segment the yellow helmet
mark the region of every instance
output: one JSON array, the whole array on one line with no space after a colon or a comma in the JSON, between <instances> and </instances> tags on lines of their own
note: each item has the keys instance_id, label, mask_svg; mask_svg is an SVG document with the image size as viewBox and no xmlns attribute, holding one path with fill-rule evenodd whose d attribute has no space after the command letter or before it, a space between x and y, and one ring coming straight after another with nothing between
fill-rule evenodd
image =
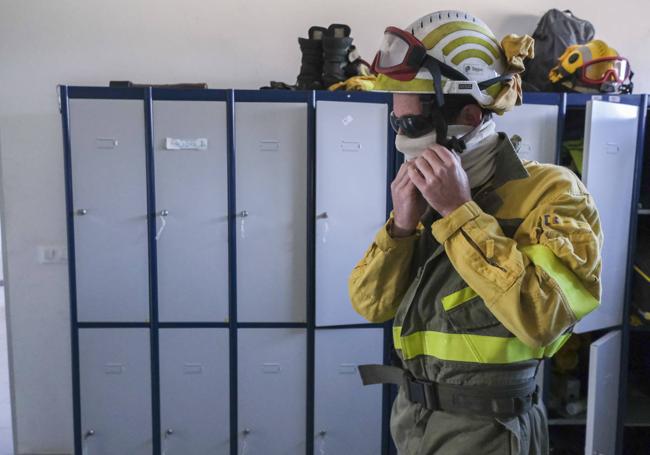
<instances>
[{"instance_id":1,"label":"yellow helmet","mask_svg":"<svg viewBox=\"0 0 650 455\"><path fill-rule=\"evenodd\" d=\"M549 75L550 81L576 91L587 93L600 92L613 92L632 93L632 74L628 59L619 56L616 50L610 47L603 40L593 40L585 44L569 46L559 58L557 65L550 70Z\"/></svg>"}]
</instances>

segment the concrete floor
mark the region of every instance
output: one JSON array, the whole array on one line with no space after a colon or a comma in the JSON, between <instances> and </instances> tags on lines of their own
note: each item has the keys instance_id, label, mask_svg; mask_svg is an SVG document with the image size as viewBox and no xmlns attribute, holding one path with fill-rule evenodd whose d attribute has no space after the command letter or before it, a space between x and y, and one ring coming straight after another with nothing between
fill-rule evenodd
<instances>
[{"instance_id":1,"label":"concrete floor","mask_svg":"<svg viewBox=\"0 0 650 455\"><path fill-rule=\"evenodd\" d=\"M6 340L6 329L4 293L4 287L0 286L0 455L14 455L12 435L11 408L8 367L8 354Z\"/></svg>"}]
</instances>

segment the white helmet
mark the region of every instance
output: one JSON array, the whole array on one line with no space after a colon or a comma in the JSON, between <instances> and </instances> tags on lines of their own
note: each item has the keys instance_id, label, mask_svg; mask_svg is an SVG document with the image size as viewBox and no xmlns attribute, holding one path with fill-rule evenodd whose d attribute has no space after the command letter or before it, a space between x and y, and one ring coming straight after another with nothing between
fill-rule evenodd
<instances>
[{"instance_id":1,"label":"white helmet","mask_svg":"<svg viewBox=\"0 0 650 455\"><path fill-rule=\"evenodd\" d=\"M502 49L491 30L479 19L467 13L458 11L440 11L422 17L403 29L392 27L386 29L381 47L376 56L372 67L374 72L379 73L374 89L380 91L422 93L435 93L439 106L444 103L444 95L451 94L472 95L481 106L490 106L502 87L502 83L513 76L506 73L506 60Z\"/></svg>"}]
</instances>

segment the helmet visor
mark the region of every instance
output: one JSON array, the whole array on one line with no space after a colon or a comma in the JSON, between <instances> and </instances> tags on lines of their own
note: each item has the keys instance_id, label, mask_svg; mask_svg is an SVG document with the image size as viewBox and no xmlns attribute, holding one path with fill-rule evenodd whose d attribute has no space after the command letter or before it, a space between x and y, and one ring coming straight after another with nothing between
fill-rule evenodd
<instances>
[{"instance_id":1,"label":"helmet visor","mask_svg":"<svg viewBox=\"0 0 650 455\"><path fill-rule=\"evenodd\" d=\"M423 59L426 53L426 50L423 44L411 34L395 27L388 27L385 31L380 48L376 55L372 66L372 70L379 74L389 75L399 80L410 80L414 78L419 70Z\"/></svg>"},{"instance_id":2,"label":"helmet visor","mask_svg":"<svg viewBox=\"0 0 650 455\"><path fill-rule=\"evenodd\" d=\"M581 78L584 82L595 84L599 84L608 81L613 81L622 83L629 77L630 71L630 65L626 58L619 57L607 57L593 60L587 63L582 67Z\"/></svg>"}]
</instances>

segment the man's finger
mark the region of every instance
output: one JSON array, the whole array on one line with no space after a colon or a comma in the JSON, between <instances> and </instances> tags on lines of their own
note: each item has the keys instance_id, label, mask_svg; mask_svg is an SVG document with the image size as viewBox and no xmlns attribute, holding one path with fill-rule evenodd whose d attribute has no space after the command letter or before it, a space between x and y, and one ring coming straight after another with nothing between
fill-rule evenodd
<instances>
[{"instance_id":1,"label":"man's finger","mask_svg":"<svg viewBox=\"0 0 650 455\"><path fill-rule=\"evenodd\" d=\"M422 175L424 179L428 181L432 179L435 175L434 168L430 163L425 157L421 156L415 160L415 165Z\"/></svg>"},{"instance_id":2,"label":"man's finger","mask_svg":"<svg viewBox=\"0 0 650 455\"><path fill-rule=\"evenodd\" d=\"M413 167L412 167L408 169L408 174L411 182L421 191L422 189L426 185L426 181L417 168Z\"/></svg>"},{"instance_id":3,"label":"man's finger","mask_svg":"<svg viewBox=\"0 0 650 455\"><path fill-rule=\"evenodd\" d=\"M434 144L430 146L430 150L444 163L450 166L456 164L460 160L459 156L445 147L439 144Z\"/></svg>"}]
</instances>

